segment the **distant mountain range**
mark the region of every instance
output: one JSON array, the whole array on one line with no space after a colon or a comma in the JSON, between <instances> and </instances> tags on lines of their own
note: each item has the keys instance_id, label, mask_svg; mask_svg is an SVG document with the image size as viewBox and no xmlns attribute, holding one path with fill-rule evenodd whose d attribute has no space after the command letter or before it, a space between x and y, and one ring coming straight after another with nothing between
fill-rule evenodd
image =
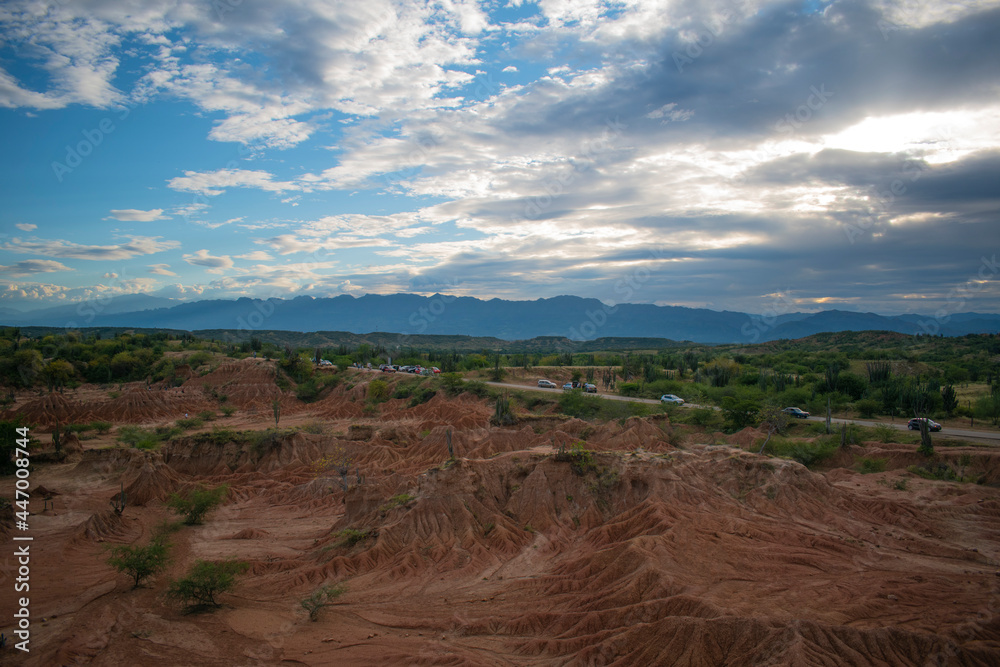
<instances>
[{"instance_id":1,"label":"distant mountain range","mask_svg":"<svg viewBox=\"0 0 1000 667\"><path fill-rule=\"evenodd\" d=\"M737 312L644 304L620 304L612 308L595 299L561 296L531 301L485 300L436 294L430 297L408 294L378 295L371 294L360 297L345 295L329 298L206 300L177 304L167 299L142 295L118 296L103 303L96 301L25 312L5 308L0 311L0 322L8 326L48 326L64 328L111 327L159 328L185 330L223 329L244 331L248 335L260 330L373 332L396 332L404 343L408 335L426 334L494 337L505 340L524 340L541 336L565 337L574 340L590 340L601 337L647 337L706 343L753 343L783 339L795 339L823 332L880 330L909 334L941 334L945 336L1000 332L1000 314L960 313L939 321L930 316L912 315L889 316L834 310L817 313L791 313L770 317Z\"/></svg>"}]
</instances>

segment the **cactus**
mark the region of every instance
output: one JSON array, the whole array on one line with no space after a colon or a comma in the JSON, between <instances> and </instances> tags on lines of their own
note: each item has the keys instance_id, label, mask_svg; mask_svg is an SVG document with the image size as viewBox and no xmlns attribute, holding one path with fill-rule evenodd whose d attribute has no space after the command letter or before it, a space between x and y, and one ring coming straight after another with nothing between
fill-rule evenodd
<instances>
[{"instance_id":1,"label":"cactus","mask_svg":"<svg viewBox=\"0 0 1000 667\"><path fill-rule=\"evenodd\" d=\"M450 428L446 434L446 440L449 453L449 458L454 460L454 455L452 439L452 432Z\"/></svg>"},{"instance_id":2,"label":"cactus","mask_svg":"<svg viewBox=\"0 0 1000 667\"><path fill-rule=\"evenodd\" d=\"M116 515L121 516L126 506L127 496L124 490L122 481L119 494L111 499L111 503L116 514Z\"/></svg>"}]
</instances>

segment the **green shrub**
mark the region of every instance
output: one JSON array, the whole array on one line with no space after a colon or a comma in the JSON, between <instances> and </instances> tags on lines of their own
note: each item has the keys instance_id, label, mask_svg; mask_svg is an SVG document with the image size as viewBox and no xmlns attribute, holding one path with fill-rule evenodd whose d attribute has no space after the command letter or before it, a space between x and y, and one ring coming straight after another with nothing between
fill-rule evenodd
<instances>
[{"instance_id":1,"label":"green shrub","mask_svg":"<svg viewBox=\"0 0 1000 667\"><path fill-rule=\"evenodd\" d=\"M928 462L919 466L915 465L909 466L906 470L928 480L951 481L957 478L955 471L948 465L944 463L938 463L936 464Z\"/></svg>"},{"instance_id":2,"label":"green shrub","mask_svg":"<svg viewBox=\"0 0 1000 667\"><path fill-rule=\"evenodd\" d=\"M406 504L413 500L414 496L405 493L394 496L378 508L379 513L383 515L389 511L395 508Z\"/></svg>"},{"instance_id":3,"label":"green shrub","mask_svg":"<svg viewBox=\"0 0 1000 667\"><path fill-rule=\"evenodd\" d=\"M187 430L199 428L203 426L203 419L196 417L179 419L175 421L176 426L182 429Z\"/></svg>"},{"instance_id":4,"label":"green shrub","mask_svg":"<svg viewBox=\"0 0 1000 667\"><path fill-rule=\"evenodd\" d=\"M388 383L384 380L379 379L370 381L367 390L367 396L368 400L374 403L380 403L389 399L390 393Z\"/></svg>"},{"instance_id":5,"label":"green shrub","mask_svg":"<svg viewBox=\"0 0 1000 667\"><path fill-rule=\"evenodd\" d=\"M91 427L95 429L99 434L105 434L109 432L112 426L112 423L107 421L95 421L91 423Z\"/></svg>"},{"instance_id":6,"label":"green shrub","mask_svg":"<svg viewBox=\"0 0 1000 667\"><path fill-rule=\"evenodd\" d=\"M861 418L871 418L878 414L881 407L880 401L873 399L862 399L855 402L854 406Z\"/></svg>"},{"instance_id":7,"label":"green shrub","mask_svg":"<svg viewBox=\"0 0 1000 667\"><path fill-rule=\"evenodd\" d=\"M222 606L216 601L215 596L231 589L235 584L235 577L250 568L246 562L234 560L228 560L217 562L198 560L192 567L185 578L172 582L167 596L186 603L190 607L197 608L210 607L215 608Z\"/></svg>"},{"instance_id":8,"label":"green shrub","mask_svg":"<svg viewBox=\"0 0 1000 667\"><path fill-rule=\"evenodd\" d=\"M301 601L302 607L308 611L310 620L314 622L318 620L319 611L324 607L331 605L333 601L345 593L347 589L344 585L339 584L322 587L313 592L309 597Z\"/></svg>"},{"instance_id":9,"label":"green shrub","mask_svg":"<svg viewBox=\"0 0 1000 667\"><path fill-rule=\"evenodd\" d=\"M352 547L371 536L370 530L344 529L338 534L341 539L337 542L338 546Z\"/></svg>"},{"instance_id":10,"label":"green shrub","mask_svg":"<svg viewBox=\"0 0 1000 667\"><path fill-rule=\"evenodd\" d=\"M416 406L427 402L435 396L437 392L433 387L425 386L422 385L414 390L411 398L408 404L408 407L416 407Z\"/></svg>"},{"instance_id":11,"label":"green shrub","mask_svg":"<svg viewBox=\"0 0 1000 667\"><path fill-rule=\"evenodd\" d=\"M149 577L165 569L169 562L168 543L161 536L153 539L147 546L118 546L111 549L107 563L120 572L128 574L132 578L134 583L133 588L137 588Z\"/></svg>"},{"instance_id":12,"label":"green shrub","mask_svg":"<svg viewBox=\"0 0 1000 667\"><path fill-rule=\"evenodd\" d=\"M230 417L236 412L237 408L231 405L225 405L220 408L222 412L225 417Z\"/></svg>"},{"instance_id":13,"label":"green shrub","mask_svg":"<svg viewBox=\"0 0 1000 667\"><path fill-rule=\"evenodd\" d=\"M813 443L783 438L776 436L771 438L767 445L765 452L773 456L789 458L807 466L815 465L832 456L838 449L839 441L831 439L820 439Z\"/></svg>"},{"instance_id":14,"label":"green shrub","mask_svg":"<svg viewBox=\"0 0 1000 667\"><path fill-rule=\"evenodd\" d=\"M198 417L204 421L213 421L217 417L217 413L212 410L205 410L198 413Z\"/></svg>"},{"instance_id":15,"label":"green shrub","mask_svg":"<svg viewBox=\"0 0 1000 667\"><path fill-rule=\"evenodd\" d=\"M118 442L135 448L148 450L159 448L162 438L154 431L137 426L129 425L119 427L117 438Z\"/></svg>"},{"instance_id":16,"label":"green shrub","mask_svg":"<svg viewBox=\"0 0 1000 667\"><path fill-rule=\"evenodd\" d=\"M873 429L874 438L883 443L889 443L894 441L898 436L898 431L889 425L880 423L875 425Z\"/></svg>"},{"instance_id":17,"label":"green shrub","mask_svg":"<svg viewBox=\"0 0 1000 667\"><path fill-rule=\"evenodd\" d=\"M182 495L177 493L172 494L166 504L177 513L184 516L184 524L189 525L200 524L207 513L222 502L228 491L228 486L224 484L212 489L199 486Z\"/></svg>"},{"instance_id":18,"label":"green shrub","mask_svg":"<svg viewBox=\"0 0 1000 667\"><path fill-rule=\"evenodd\" d=\"M862 457L859 462L859 470L862 474L866 474L883 472L887 469L888 459L884 457L878 458L874 458Z\"/></svg>"}]
</instances>

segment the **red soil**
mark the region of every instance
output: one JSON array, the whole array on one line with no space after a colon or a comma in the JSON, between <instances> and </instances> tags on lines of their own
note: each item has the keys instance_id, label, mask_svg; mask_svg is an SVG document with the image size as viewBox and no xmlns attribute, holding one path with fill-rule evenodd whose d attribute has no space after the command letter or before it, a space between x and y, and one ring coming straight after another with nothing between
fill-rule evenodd
<instances>
[{"instance_id":1,"label":"red soil","mask_svg":"<svg viewBox=\"0 0 1000 667\"><path fill-rule=\"evenodd\" d=\"M1000 664L1000 489L989 485L922 480L904 469L924 461L910 445L871 443L842 450L829 473L813 472L794 462L758 456L731 444L673 447L669 422L639 418L599 425L547 416L507 428L489 427L490 405L468 395L449 400L441 396L411 409L402 398L383 404L376 415L364 413L364 383L337 390L309 406L278 390L263 363L240 362L187 382L176 404L213 405L200 383L207 382L242 407L232 424L260 430L273 423L269 401L281 395L283 420L322 427L251 444L181 438L153 453L94 447L107 441L85 441L80 462L37 466L31 484L53 494L57 508L41 511L39 497L31 499L31 653L0 651L0 664L189 665L563 665L795 665ZM168 571L138 590L105 564L107 544L146 544L155 526L171 515L162 503L171 493L197 484L229 484L228 499L199 526L182 528L171 535L173 559ZM163 596L170 578L181 576L197 558L246 560L252 567L215 613L187 614ZM1000 471L997 451L978 448L939 449L939 459L957 463L967 453L970 474L991 482ZM118 423L155 423L158 390L138 387ZM343 582L348 591L311 623L300 602L321 585ZM56 398L18 403L61 418L76 409L111 415L111 407ZM311 464L330 454L352 458L350 474L316 473ZM888 472L862 476L849 468L861 457L888 458ZM557 452L582 440L593 453L586 462ZM118 517L108 502L124 485L128 506ZM0 596L2 618L12 619L13 595ZM731 442L750 447L757 433L733 435ZM13 591L13 568L4 570L0 588ZM449 430L456 459L446 463ZM0 516L8 535L12 517ZM360 538L350 545L345 529Z\"/></svg>"}]
</instances>

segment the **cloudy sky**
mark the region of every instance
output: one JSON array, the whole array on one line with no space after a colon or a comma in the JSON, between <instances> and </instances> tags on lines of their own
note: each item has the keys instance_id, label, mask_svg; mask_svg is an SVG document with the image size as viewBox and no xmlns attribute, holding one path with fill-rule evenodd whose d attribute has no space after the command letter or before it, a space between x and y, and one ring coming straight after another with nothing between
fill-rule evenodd
<instances>
[{"instance_id":1,"label":"cloudy sky","mask_svg":"<svg viewBox=\"0 0 1000 667\"><path fill-rule=\"evenodd\" d=\"M1 122L0 305L23 310L127 293L188 299L413 292L525 299L571 294L602 299L762 312L840 308L885 313L1000 312L1000 1L868 0L787 2L710 0L439 0L435 1L345 0L6 0L0 7L0 118Z\"/></svg>"}]
</instances>

